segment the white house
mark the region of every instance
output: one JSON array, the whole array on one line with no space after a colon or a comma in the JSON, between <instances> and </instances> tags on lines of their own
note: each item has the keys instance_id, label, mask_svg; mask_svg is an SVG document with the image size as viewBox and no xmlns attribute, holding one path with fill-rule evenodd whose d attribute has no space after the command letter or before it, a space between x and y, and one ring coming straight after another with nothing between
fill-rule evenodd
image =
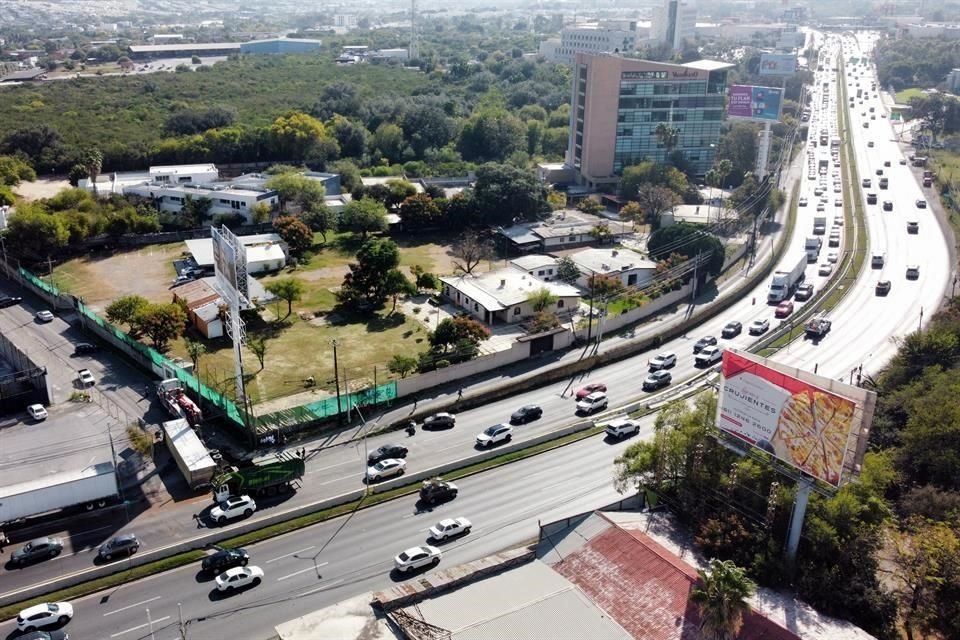
<instances>
[{"instance_id":1,"label":"white house","mask_svg":"<svg viewBox=\"0 0 960 640\"><path fill-rule=\"evenodd\" d=\"M636 252L621 248L614 249L608 248L587 248L569 255L582 274L576 283L585 289L589 288L589 277L593 274L600 274L620 279L624 286L632 287L645 285L654 277L656 270L656 263Z\"/></svg>"},{"instance_id":2,"label":"white house","mask_svg":"<svg viewBox=\"0 0 960 640\"><path fill-rule=\"evenodd\" d=\"M213 182L219 179L219 172L214 164L198 164L191 165L150 166L149 171L150 182L177 184L193 183L198 184Z\"/></svg>"},{"instance_id":3,"label":"white house","mask_svg":"<svg viewBox=\"0 0 960 640\"><path fill-rule=\"evenodd\" d=\"M557 279L557 267L558 259L552 256L537 254L531 254L519 257L510 261L511 264L533 276L548 282Z\"/></svg>"},{"instance_id":4,"label":"white house","mask_svg":"<svg viewBox=\"0 0 960 640\"><path fill-rule=\"evenodd\" d=\"M447 276L439 278L443 284L443 295L454 303L485 324L496 325L520 322L532 318L536 313L528 301L531 295L541 289L548 289L558 300L547 310L560 314L577 310L581 293L573 286L556 282L545 282L516 267L512 266L480 275Z\"/></svg>"},{"instance_id":5,"label":"white house","mask_svg":"<svg viewBox=\"0 0 960 640\"><path fill-rule=\"evenodd\" d=\"M262 273L279 270L286 266L286 255L284 245L280 236L274 233L256 234L237 237L246 249L247 265L248 274ZM185 240L187 247L198 267L211 273L214 267L213 244L212 239L208 238Z\"/></svg>"},{"instance_id":6,"label":"white house","mask_svg":"<svg viewBox=\"0 0 960 640\"><path fill-rule=\"evenodd\" d=\"M163 182L151 182L144 184L131 185L123 188L124 195L135 195L152 200L160 211L166 211L176 213L180 212L190 197L195 201L202 198L209 199L212 203L209 216L238 214L242 215L246 223L253 222L253 208L260 203L266 203L271 210L279 208L279 196L276 191L265 189L256 189L245 187L234 187L228 183L218 183L197 185L191 184L171 184Z\"/></svg>"}]
</instances>

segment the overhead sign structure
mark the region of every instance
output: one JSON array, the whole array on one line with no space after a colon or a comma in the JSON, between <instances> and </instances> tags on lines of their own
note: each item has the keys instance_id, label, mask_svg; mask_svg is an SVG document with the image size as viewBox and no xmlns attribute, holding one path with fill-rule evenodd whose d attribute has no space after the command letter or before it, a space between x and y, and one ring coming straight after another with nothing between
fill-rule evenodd
<instances>
[{"instance_id":1,"label":"overhead sign structure","mask_svg":"<svg viewBox=\"0 0 960 640\"><path fill-rule=\"evenodd\" d=\"M728 99L728 117L770 123L779 122L783 99L783 89L779 88L744 85L732 85L729 90Z\"/></svg>"},{"instance_id":2,"label":"overhead sign structure","mask_svg":"<svg viewBox=\"0 0 960 640\"><path fill-rule=\"evenodd\" d=\"M787 367L749 353L727 348L723 355L717 425L721 430L834 487L839 487L844 479L859 469L866 448L867 436L875 405L875 393L800 370Z\"/></svg>"},{"instance_id":3,"label":"overhead sign structure","mask_svg":"<svg viewBox=\"0 0 960 640\"><path fill-rule=\"evenodd\" d=\"M797 57L793 54L785 54L763 53L761 57L759 72L759 76L789 76L794 75L797 71Z\"/></svg>"},{"instance_id":4,"label":"overhead sign structure","mask_svg":"<svg viewBox=\"0 0 960 640\"><path fill-rule=\"evenodd\" d=\"M215 281L218 292L226 298L228 303L237 300L242 307L250 305L246 268L246 255L244 246L237 237L225 225L219 229L215 227L211 228L215 274Z\"/></svg>"}]
</instances>

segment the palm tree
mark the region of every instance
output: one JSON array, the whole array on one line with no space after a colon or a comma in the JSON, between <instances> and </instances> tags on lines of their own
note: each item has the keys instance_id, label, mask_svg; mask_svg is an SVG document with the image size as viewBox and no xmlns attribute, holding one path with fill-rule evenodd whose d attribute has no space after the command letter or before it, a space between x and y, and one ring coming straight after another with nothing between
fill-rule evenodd
<instances>
[{"instance_id":1,"label":"palm tree","mask_svg":"<svg viewBox=\"0 0 960 640\"><path fill-rule=\"evenodd\" d=\"M530 303L534 311L538 313L546 310L552 306L558 301L558 297L552 293L552 291L546 287L542 287L529 295L527 302Z\"/></svg>"},{"instance_id":2,"label":"palm tree","mask_svg":"<svg viewBox=\"0 0 960 640\"><path fill-rule=\"evenodd\" d=\"M698 570L700 585L691 592L690 600L698 606L700 617L700 635L705 640L731 640L737 636L743 624L744 616L751 611L747 599L756 592L756 585L746 574L744 570L728 560L724 561L715 558L710 561L709 572L702 569Z\"/></svg>"},{"instance_id":3,"label":"palm tree","mask_svg":"<svg viewBox=\"0 0 960 640\"><path fill-rule=\"evenodd\" d=\"M666 150L666 156L669 156L672 150L677 147L679 143L680 131L678 128L668 126L664 123L659 123L655 130L655 134L658 140L659 144L663 146Z\"/></svg>"},{"instance_id":4,"label":"palm tree","mask_svg":"<svg viewBox=\"0 0 960 640\"><path fill-rule=\"evenodd\" d=\"M103 157L101 152L95 147L89 147L82 155L81 163L86 169L93 188L94 194L97 195L97 187L96 182L102 168Z\"/></svg>"}]
</instances>

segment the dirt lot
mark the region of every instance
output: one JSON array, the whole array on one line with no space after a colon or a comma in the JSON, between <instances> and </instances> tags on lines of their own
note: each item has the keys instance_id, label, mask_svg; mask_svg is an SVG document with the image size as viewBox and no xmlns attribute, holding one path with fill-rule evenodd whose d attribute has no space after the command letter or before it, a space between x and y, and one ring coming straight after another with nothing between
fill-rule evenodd
<instances>
[{"instance_id":1,"label":"dirt lot","mask_svg":"<svg viewBox=\"0 0 960 640\"><path fill-rule=\"evenodd\" d=\"M62 190L70 187L68 180L61 176L52 176L54 177L41 178L33 182L24 182L14 188L15 193L28 200L34 200L52 197Z\"/></svg>"}]
</instances>

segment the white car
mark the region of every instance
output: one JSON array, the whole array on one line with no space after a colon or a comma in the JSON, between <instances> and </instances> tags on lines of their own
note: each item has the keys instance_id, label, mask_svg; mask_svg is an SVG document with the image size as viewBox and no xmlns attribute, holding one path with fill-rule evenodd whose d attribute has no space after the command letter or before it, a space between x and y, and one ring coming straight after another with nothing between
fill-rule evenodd
<instances>
[{"instance_id":1,"label":"white car","mask_svg":"<svg viewBox=\"0 0 960 640\"><path fill-rule=\"evenodd\" d=\"M512 438L512 428L510 425L501 423L490 427L485 430L476 437L476 443L478 447L490 447L501 442L509 442Z\"/></svg>"},{"instance_id":2,"label":"white car","mask_svg":"<svg viewBox=\"0 0 960 640\"><path fill-rule=\"evenodd\" d=\"M761 335L769 330L769 319L761 319L759 320L755 320L749 325L748 330L749 334L754 335Z\"/></svg>"},{"instance_id":3,"label":"white car","mask_svg":"<svg viewBox=\"0 0 960 640\"><path fill-rule=\"evenodd\" d=\"M405 471L406 462L402 459L394 458L389 458L380 461L375 464L368 467L366 473L366 477L368 481L377 481L387 477L402 475Z\"/></svg>"},{"instance_id":4,"label":"white car","mask_svg":"<svg viewBox=\"0 0 960 640\"><path fill-rule=\"evenodd\" d=\"M469 533L472 527L471 521L463 517L452 518L444 519L429 529L430 538L437 541L445 540L448 538L460 535L465 535Z\"/></svg>"},{"instance_id":5,"label":"white car","mask_svg":"<svg viewBox=\"0 0 960 640\"><path fill-rule=\"evenodd\" d=\"M648 362L649 370L653 371L673 367L676 363L677 359L675 353L665 352L658 355Z\"/></svg>"},{"instance_id":6,"label":"white car","mask_svg":"<svg viewBox=\"0 0 960 640\"><path fill-rule=\"evenodd\" d=\"M40 404L32 404L27 407L27 412L32 419L36 421L40 421L44 420L48 417L48 413L44 406Z\"/></svg>"},{"instance_id":7,"label":"white car","mask_svg":"<svg viewBox=\"0 0 960 640\"><path fill-rule=\"evenodd\" d=\"M808 202L806 197L801 197L798 202L798 206L807 206Z\"/></svg>"},{"instance_id":8,"label":"white car","mask_svg":"<svg viewBox=\"0 0 960 640\"><path fill-rule=\"evenodd\" d=\"M830 252L827 256L827 261L832 264L835 264L838 260L838 253L836 252Z\"/></svg>"},{"instance_id":9,"label":"white car","mask_svg":"<svg viewBox=\"0 0 960 640\"><path fill-rule=\"evenodd\" d=\"M54 320L54 316L53 313L47 310L43 310L36 313L35 318L40 322L46 323Z\"/></svg>"},{"instance_id":10,"label":"white car","mask_svg":"<svg viewBox=\"0 0 960 640\"><path fill-rule=\"evenodd\" d=\"M611 421L606 428L606 434L612 438L619 439L638 434L640 426L638 422L629 418L618 418Z\"/></svg>"},{"instance_id":11,"label":"white car","mask_svg":"<svg viewBox=\"0 0 960 640\"><path fill-rule=\"evenodd\" d=\"M260 584L264 576L264 572L259 566L251 566L232 567L216 577L216 583L218 591L232 591L249 586L256 586Z\"/></svg>"},{"instance_id":12,"label":"white car","mask_svg":"<svg viewBox=\"0 0 960 640\"><path fill-rule=\"evenodd\" d=\"M424 545L407 549L395 557L394 564L397 571L404 573L429 565L434 566L438 564L442 556L440 549L430 545Z\"/></svg>"},{"instance_id":13,"label":"white car","mask_svg":"<svg viewBox=\"0 0 960 640\"><path fill-rule=\"evenodd\" d=\"M210 512L210 517L219 524L223 524L229 519L240 517L249 517L257 508L254 500L250 496L245 495L241 496L230 496L223 502L214 507Z\"/></svg>"},{"instance_id":14,"label":"white car","mask_svg":"<svg viewBox=\"0 0 960 640\"><path fill-rule=\"evenodd\" d=\"M54 625L63 625L71 620L74 614L72 605L64 602L56 603L41 603L20 611L17 620L17 630L27 632Z\"/></svg>"},{"instance_id":15,"label":"white car","mask_svg":"<svg viewBox=\"0 0 960 640\"><path fill-rule=\"evenodd\" d=\"M78 378L82 387L92 386L96 384L96 380L92 372L88 369L85 368L78 371Z\"/></svg>"},{"instance_id":16,"label":"white car","mask_svg":"<svg viewBox=\"0 0 960 640\"><path fill-rule=\"evenodd\" d=\"M837 207L841 207L843 206L843 202L842 199L838 198L839 199L835 199L834 204Z\"/></svg>"},{"instance_id":17,"label":"white car","mask_svg":"<svg viewBox=\"0 0 960 640\"><path fill-rule=\"evenodd\" d=\"M821 276L828 276L832 274L833 269L833 265L828 262L819 264L818 273Z\"/></svg>"},{"instance_id":18,"label":"white car","mask_svg":"<svg viewBox=\"0 0 960 640\"><path fill-rule=\"evenodd\" d=\"M701 367L705 367L713 365L721 360L723 351L720 347L713 345L706 347L695 355L695 366Z\"/></svg>"}]
</instances>

